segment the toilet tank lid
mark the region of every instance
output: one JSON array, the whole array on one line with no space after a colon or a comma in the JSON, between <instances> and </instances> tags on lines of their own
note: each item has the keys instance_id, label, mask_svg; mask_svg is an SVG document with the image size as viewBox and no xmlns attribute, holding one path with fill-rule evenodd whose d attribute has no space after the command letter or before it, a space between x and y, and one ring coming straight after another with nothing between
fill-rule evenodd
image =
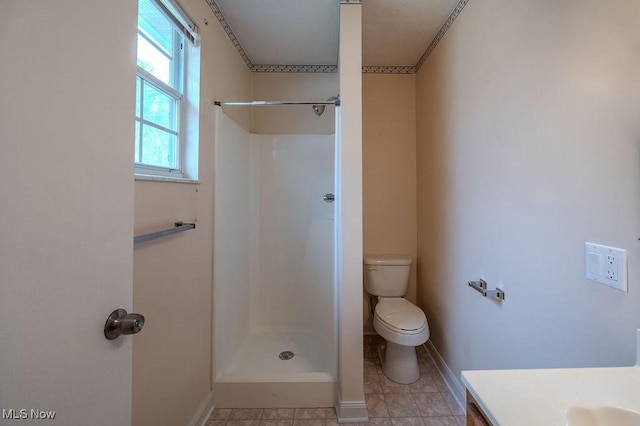
<instances>
[{"instance_id":1,"label":"toilet tank lid","mask_svg":"<svg viewBox=\"0 0 640 426\"><path fill-rule=\"evenodd\" d=\"M364 255L364 263L368 265L390 265L394 266L403 265L411 265L412 261L412 257L408 255L402 254L373 254L369 255Z\"/></svg>"}]
</instances>

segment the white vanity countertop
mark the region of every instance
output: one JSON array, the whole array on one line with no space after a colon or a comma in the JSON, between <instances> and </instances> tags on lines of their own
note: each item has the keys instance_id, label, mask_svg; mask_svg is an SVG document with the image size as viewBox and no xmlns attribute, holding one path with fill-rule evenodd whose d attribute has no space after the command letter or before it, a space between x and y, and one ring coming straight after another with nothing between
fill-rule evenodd
<instances>
[{"instance_id":1,"label":"white vanity countertop","mask_svg":"<svg viewBox=\"0 0 640 426\"><path fill-rule=\"evenodd\" d=\"M563 426L567 424L566 409L572 406L595 408L605 406L621 407L640 412L640 366L627 367L550 369L462 371L462 380L465 385L480 407L494 425L541 426Z\"/></svg>"}]
</instances>

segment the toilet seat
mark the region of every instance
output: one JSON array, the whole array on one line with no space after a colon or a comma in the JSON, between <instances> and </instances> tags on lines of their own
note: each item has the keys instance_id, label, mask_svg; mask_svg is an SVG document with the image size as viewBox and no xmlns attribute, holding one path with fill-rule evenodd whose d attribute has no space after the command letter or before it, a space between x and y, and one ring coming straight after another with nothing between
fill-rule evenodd
<instances>
[{"instance_id":1,"label":"toilet seat","mask_svg":"<svg viewBox=\"0 0 640 426\"><path fill-rule=\"evenodd\" d=\"M381 298L375 308L375 314L384 325L393 330L399 333L406 334L417 334L421 332L426 325L426 316L422 310L410 302L403 298Z\"/></svg>"},{"instance_id":2,"label":"toilet seat","mask_svg":"<svg viewBox=\"0 0 640 426\"><path fill-rule=\"evenodd\" d=\"M374 327L378 334L386 340L399 345L410 346L417 346L425 343L428 339L430 334L428 324L424 312L419 308L403 298L380 298L375 310L375 314L373 319Z\"/></svg>"}]
</instances>

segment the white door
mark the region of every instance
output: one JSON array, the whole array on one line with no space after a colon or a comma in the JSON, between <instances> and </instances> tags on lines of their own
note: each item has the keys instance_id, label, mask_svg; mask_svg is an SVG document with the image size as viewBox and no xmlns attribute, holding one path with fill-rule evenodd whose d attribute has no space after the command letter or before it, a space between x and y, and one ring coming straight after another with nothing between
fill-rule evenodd
<instances>
[{"instance_id":1,"label":"white door","mask_svg":"<svg viewBox=\"0 0 640 426\"><path fill-rule=\"evenodd\" d=\"M114 308L132 309L133 166L136 11L137 2L92 0L0 0L0 424L131 425L131 341L136 336L124 336L109 342L103 335L104 321ZM55 422L37 418L51 416L55 411Z\"/></svg>"}]
</instances>

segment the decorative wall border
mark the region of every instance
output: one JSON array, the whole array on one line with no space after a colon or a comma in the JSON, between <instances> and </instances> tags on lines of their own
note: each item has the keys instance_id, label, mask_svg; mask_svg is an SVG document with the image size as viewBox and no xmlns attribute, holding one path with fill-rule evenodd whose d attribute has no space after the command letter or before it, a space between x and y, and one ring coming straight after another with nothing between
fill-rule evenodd
<instances>
[{"instance_id":1,"label":"decorative wall border","mask_svg":"<svg viewBox=\"0 0 640 426\"><path fill-rule=\"evenodd\" d=\"M215 0L205 0L210 7L224 30L238 51L240 55L250 70L253 68L253 64L244 50L218 6L215 2Z\"/></svg>"},{"instance_id":2,"label":"decorative wall border","mask_svg":"<svg viewBox=\"0 0 640 426\"><path fill-rule=\"evenodd\" d=\"M469 0L460 0L432 41L415 66L374 66L364 66L362 73L403 74L417 73L426 60L433 51L458 16Z\"/></svg>"},{"instance_id":3,"label":"decorative wall border","mask_svg":"<svg viewBox=\"0 0 640 426\"><path fill-rule=\"evenodd\" d=\"M462 10L465 7L469 0L460 0L450 15L432 41L415 66L416 73L424 63L428 57L433 51L437 45L451 26Z\"/></svg>"},{"instance_id":4,"label":"decorative wall border","mask_svg":"<svg viewBox=\"0 0 640 426\"><path fill-rule=\"evenodd\" d=\"M415 66L362 66L362 73L392 74L413 74L417 71Z\"/></svg>"},{"instance_id":5,"label":"decorative wall border","mask_svg":"<svg viewBox=\"0 0 640 426\"><path fill-rule=\"evenodd\" d=\"M250 68L252 72L270 72L293 73L337 73L337 65L252 65Z\"/></svg>"},{"instance_id":6,"label":"decorative wall border","mask_svg":"<svg viewBox=\"0 0 640 426\"><path fill-rule=\"evenodd\" d=\"M269 65L253 64L243 48L214 0L205 0L211 9L230 39L251 72L301 73L335 73L338 69L337 65ZM362 73L387 74L412 74L417 73L426 60L433 51L463 9L470 0L460 0L417 63L413 66L362 66ZM362 0L340 0L340 4L361 4Z\"/></svg>"}]
</instances>

